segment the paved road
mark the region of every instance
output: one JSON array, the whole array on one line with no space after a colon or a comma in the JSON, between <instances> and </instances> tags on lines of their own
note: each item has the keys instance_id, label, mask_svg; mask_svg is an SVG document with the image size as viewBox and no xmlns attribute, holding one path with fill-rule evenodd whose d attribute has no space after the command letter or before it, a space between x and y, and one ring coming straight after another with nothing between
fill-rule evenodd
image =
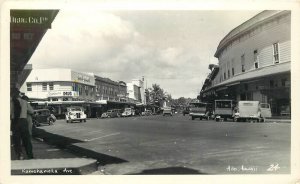
<instances>
[{"instance_id":1,"label":"paved road","mask_svg":"<svg viewBox=\"0 0 300 184\"><path fill-rule=\"evenodd\" d=\"M48 132L71 138L77 141L73 145L102 154L109 155L125 161L121 163L107 162L99 156L98 160L104 164L106 164L99 169L106 174L233 174L290 173L290 139L291 125L287 123L243 123L190 120L188 116L183 116L179 114L171 117L158 115L154 116L138 117L103 119L93 119L89 120L85 123L67 123L62 120L57 121L54 126L44 126L40 128Z\"/></svg>"}]
</instances>

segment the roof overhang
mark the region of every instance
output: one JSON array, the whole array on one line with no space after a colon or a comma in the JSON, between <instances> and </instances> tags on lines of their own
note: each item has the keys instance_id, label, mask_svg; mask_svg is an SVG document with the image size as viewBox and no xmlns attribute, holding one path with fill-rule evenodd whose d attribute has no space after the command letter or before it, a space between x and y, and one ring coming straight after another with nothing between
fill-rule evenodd
<instances>
[{"instance_id":1,"label":"roof overhang","mask_svg":"<svg viewBox=\"0 0 300 184\"><path fill-rule=\"evenodd\" d=\"M267 77L280 74L289 73L290 73L291 69L291 62L284 62L286 63L281 63L272 65L265 67L256 69L246 72L236 75L235 76L204 91L202 92L205 92L214 89L222 88L226 86L228 87L231 86L238 85L242 82L246 82L260 79L264 77Z\"/></svg>"},{"instance_id":2,"label":"roof overhang","mask_svg":"<svg viewBox=\"0 0 300 184\"><path fill-rule=\"evenodd\" d=\"M11 82L11 86L15 86L19 82L23 83L26 79L24 75L22 76L18 75L24 70L25 65L27 64L34 52L47 30L51 28L51 25L59 10L23 10L17 9L19 10L11 10L10 13L10 60ZM19 81L20 76L23 79Z\"/></svg>"}]
</instances>

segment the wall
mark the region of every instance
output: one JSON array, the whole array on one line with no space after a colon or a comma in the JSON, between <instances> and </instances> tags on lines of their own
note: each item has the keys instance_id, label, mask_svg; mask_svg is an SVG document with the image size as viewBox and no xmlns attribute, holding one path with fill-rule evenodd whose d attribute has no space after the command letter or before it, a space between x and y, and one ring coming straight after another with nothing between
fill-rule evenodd
<instances>
[{"instance_id":1,"label":"wall","mask_svg":"<svg viewBox=\"0 0 300 184\"><path fill-rule=\"evenodd\" d=\"M232 68L234 68L235 75L241 73L242 73L241 61L241 57L244 53L245 59L245 69L246 71L254 69L254 50L258 50L259 67L262 67L274 64L273 61L273 48L272 44L278 42L279 44L279 55L280 59L279 62L291 62L291 34L291 28L290 15L278 19L274 19L272 22L268 22L262 25L257 27L251 31L239 38L238 38L226 47L219 57L219 62L220 70L213 83L215 85L223 81L224 81L224 72L226 72L226 81L228 78L228 68L230 71L230 77L232 77Z\"/></svg>"}]
</instances>

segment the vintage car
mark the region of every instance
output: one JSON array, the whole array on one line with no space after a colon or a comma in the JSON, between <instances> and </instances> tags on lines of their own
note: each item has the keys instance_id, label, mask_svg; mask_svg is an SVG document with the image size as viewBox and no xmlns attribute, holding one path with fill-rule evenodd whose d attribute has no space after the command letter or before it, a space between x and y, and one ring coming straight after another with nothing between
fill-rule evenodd
<instances>
[{"instance_id":1,"label":"vintage car","mask_svg":"<svg viewBox=\"0 0 300 184\"><path fill-rule=\"evenodd\" d=\"M54 123L56 121L56 117L52 114L51 115L50 110L46 109L36 109L38 110L34 110L33 119L33 126L35 126L36 127L41 125L42 124L46 124L50 125Z\"/></svg>"},{"instance_id":2,"label":"vintage car","mask_svg":"<svg viewBox=\"0 0 300 184\"><path fill-rule=\"evenodd\" d=\"M229 117L229 119L233 119L233 112L234 104L233 100L215 100L214 113L215 121L220 121L220 119L223 119L225 122Z\"/></svg>"},{"instance_id":3,"label":"vintage car","mask_svg":"<svg viewBox=\"0 0 300 184\"><path fill-rule=\"evenodd\" d=\"M238 103L238 107L234 115L234 121L251 121L264 122L265 118L271 116L270 112L268 112L268 107L270 106L265 104L263 105L259 103L261 102L257 101L239 101ZM263 113L262 111L263 109Z\"/></svg>"},{"instance_id":4,"label":"vintage car","mask_svg":"<svg viewBox=\"0 0 300 184\"><path fill-rule=\"evenodd\" d=\"M113 109L109 110L106 112L108 117L111 118L120 117L121 115L121 109Z\"/></svg>"},{"instance_id":5,"label":"vintage car","mask_svg":"<svg viewBox=\"0 0 300 184\"><path fill-rule=\"evenodd\" d=\"M72 106L74 107L68 107L67 110L65 117L66 117L66 122L68 123L72 123L74 121L86 122L86 119L87 117L82 107Z\"/></svg>"},{"instance_id":6,"label":"vintage car","mask_svg":"<svg viewBox=\"0 0 300 184\"><path fill-rule=\"evenodd\" d=\"M172 111L171 107L166 107L164 108L163 109L163 116L168 115L172 116Z\"/></svg>"},{"instance_id":7,"label":"vintage car","mask_svg":"<svg viewBox=\"0 0 300 184\"><path fill-rule=\"evenodd\" d=\"M135 113L134 109L130 108L125 108L123 113L122 114L123 117L134 116L135 114Z\"/></svg>"},{"instance_id":8,"label":"vintage car","mask_svg":"<svg viewBox=\"0 0 300 184\"><path fill-rule=\"evenodd\" d=\"M190 115L192 120L196 119L194 118L199 118L200 120L205 119L209 120L212 114L212 104L208 103L200 102L192 102L188 105L190 106L190 111L189 115Z\"/></svg>"}]
</instances>

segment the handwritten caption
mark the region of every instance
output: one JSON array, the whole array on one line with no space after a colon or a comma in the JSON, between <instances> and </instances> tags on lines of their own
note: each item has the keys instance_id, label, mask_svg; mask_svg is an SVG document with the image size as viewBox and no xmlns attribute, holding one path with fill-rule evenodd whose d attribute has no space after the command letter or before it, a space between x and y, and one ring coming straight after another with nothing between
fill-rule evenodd
<instances>
[{"instance_id":1,"label":"handwritten caption","mask_svg":"<svg viewBox=\"0 0 300 184\"><path fill-rule=\"evenodd\" d=\"M228 165L230 166L226 167L226 171L229 172L257 172L258 170L258 166L248 166L244 165L238 166ZM267 167L266 171L270 172L274 172L279 170L280 168L279 164L277 163L273 163L271 164Z\"/></svg>"}]
</instances>

